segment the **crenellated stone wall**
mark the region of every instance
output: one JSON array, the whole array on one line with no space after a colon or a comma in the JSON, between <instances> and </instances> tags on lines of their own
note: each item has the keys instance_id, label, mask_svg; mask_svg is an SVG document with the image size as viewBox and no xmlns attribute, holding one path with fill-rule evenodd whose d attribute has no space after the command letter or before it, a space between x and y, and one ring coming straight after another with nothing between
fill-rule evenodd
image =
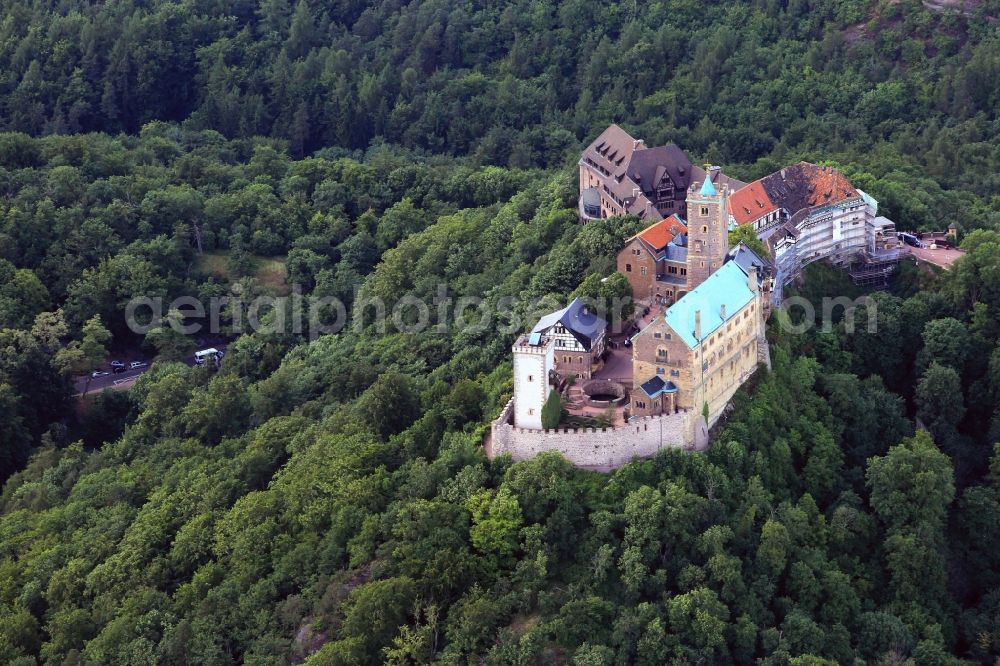
<instances>
[{"instance_id":1,"label":"crenellated stone wall","mask_svg":"<svg viewBox=\"0 0 1000 666\"><path fill-rule=\"evenodd\" d=\"M516 460L526 460L546 451L558 451L573 464L583 468L605 470L618 468L637 458L648 458L665 448L677 448L689 450L702 450L707 447L708 435L702 416L689 410L667 415L639 418L626 425L617 427L540 430L517 428L511 423L514 409L513 399L507 403L499 418L492 423L491 455L495 457L508 453Z\"/></svg>"}]
</instances>

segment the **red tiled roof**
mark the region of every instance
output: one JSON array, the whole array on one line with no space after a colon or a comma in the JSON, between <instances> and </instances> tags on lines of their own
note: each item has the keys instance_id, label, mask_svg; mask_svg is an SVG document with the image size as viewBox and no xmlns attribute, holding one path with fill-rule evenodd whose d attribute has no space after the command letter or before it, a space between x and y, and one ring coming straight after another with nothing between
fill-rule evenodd
<instances>
[{"instance_id":1,"label":"red tiled roof","mask_svg":"<svg viewBox=\"0 0 1000 666\"><path fill-rule=\"evenodd\" d=\"M860 196L842 173L832 167L820 166L803 161L782 169L760 179L771 200L776 202L792 216L805 209L817 206L828 205Z\"/></svg>"},{"instance_id":2,"label":"red tiled roof","mask_svg":"<svg viewBox=\"0 0 1000 666\"><path fill-rule=\"evenodd\" d=\"M656 251L660 250L667 246L674 237L679 234L687 231L687 227L679 217L675 214L651 225L634 236L632 238L639 238L652 247Z\"/></svg>"},{"instance_id":3,"label":"red tiled roof","mask_svg":"<svg viewBox=\"0 0 1000 666\"><path fill-rule=\"evenodd\" d=\"M749 223L776 210L778 206L771 201L763 185L762 180L757 180L731 194L728 200L729 211L737 224L741 225Z\"/></svg>"},{"instance_id":4,"label":"red tiled roof","mask_svg":"<svg viewBox=\"0 0 1000 666\"><path fill-rule=\"evenodd\" d=\"M753 221L779 208L784 208L791 217L804 209L836 203L859 196L857 191L840 171L832 167L821 166L802 161L764 177L735 192L729 199L730 212L737 223L742 225Z\"/></svg>"}]
</instances>

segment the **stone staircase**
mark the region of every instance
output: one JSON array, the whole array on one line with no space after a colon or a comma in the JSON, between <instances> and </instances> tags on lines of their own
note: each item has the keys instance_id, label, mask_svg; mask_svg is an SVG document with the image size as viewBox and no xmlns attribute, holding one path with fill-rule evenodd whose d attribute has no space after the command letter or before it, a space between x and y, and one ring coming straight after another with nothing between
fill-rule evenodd
<instances>
[{"instance_id":1,"label":"stone staircase","mask_svg":"<svg viewBox=\"0 0 1000 666\"><path fill-rule=\"evenodd\" d=\"M583 407L586 403L586 397L583 392L582 386L575 384L568 388L564 395L565 405L567 408L576 409Z\"/></svg>"}]
</instances>

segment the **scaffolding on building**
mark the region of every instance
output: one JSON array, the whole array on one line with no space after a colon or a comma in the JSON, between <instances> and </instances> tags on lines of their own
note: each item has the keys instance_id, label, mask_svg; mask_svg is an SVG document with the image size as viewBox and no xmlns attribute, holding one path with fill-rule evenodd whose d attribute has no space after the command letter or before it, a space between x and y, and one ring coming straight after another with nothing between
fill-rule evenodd
<instances>
[{"instance_id":1,"label":"scaffolding on building","mask_svg":"<svg viewBox=\"0 0 1000 666\"><path fill-rule=\"evenodd\" d=\"M851 261L848 272L854 284L868 288L882 289L887 287L891 276L895 270L900 259L904 254L903 250L892 249L888 250L866 251L859 254Z\"/></svg>"}]
</instances>

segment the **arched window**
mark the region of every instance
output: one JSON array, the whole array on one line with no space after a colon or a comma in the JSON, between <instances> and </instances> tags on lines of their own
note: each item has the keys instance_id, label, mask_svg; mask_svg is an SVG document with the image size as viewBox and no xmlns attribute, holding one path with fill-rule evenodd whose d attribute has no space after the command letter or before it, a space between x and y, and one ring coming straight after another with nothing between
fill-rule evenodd
<instances>
[{"instance_id":1,"label":"arched window","mask_svg":"<svg viewBox=\"0 0 1000 666\"><path fill-rule=\"evenodd\" d=\"M708 233L708 229L707 225L703 225L702 228L702 233Z\"/></svg>"}]
</instances>

